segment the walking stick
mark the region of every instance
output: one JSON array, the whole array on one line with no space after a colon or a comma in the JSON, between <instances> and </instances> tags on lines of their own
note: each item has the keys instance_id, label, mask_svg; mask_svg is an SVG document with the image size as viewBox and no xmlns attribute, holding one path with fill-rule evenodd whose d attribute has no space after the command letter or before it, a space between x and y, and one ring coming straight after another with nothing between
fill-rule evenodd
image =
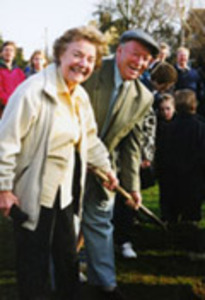
<instances>
[{"instance_id":1,"label":"walking stick","mask_svg":"<svg viewBox=\"0 0 205 300\"><path fill-rule=\"evenodd\" d=\"M164 229L166 230L167 229L165 223L158 218L154 213L142 204L141 203L139 209L147 216L151 218L153 220ZM114 189L127 199L129 200L133 200L131 195L122 187L119 185ZM92 171L100 178L104 181L109 181L105 173L99 169L95 168L91 168Z\"/></svg>"}]
</instances>

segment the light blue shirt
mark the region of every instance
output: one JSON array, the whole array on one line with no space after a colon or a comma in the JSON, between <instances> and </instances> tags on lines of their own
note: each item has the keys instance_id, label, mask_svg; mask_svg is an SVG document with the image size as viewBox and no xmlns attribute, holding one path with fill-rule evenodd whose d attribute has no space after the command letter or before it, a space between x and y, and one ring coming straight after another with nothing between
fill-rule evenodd
<instances>
[{"instance_id":1,"label":"light blue shirt","mask_svg":"<svg viewBox=\"0 0 205 300\"><path fill-rule=\"evenodd\" d=\"M120 94L121 90L125 88L128 89L128 87L130 83L130 81L123 81L118 67L116 62L115 60L114 69L114 88L112 92L111 99L110 98L109 106L106 118L100 135L101 137L102 138L103 138L108 127L112 113L114 107L118 99L118 95Z\"/></svg>"}]
</instances>

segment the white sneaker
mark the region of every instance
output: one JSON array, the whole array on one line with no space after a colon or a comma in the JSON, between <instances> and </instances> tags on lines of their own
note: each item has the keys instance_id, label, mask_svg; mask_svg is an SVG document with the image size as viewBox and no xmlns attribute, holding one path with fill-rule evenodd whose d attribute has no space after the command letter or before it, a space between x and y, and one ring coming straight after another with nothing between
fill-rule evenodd
<instances>
[{"instance_id":1,"label":"white sneaker","mask_svg":"<svg viewBox=\"0 0 205 300\"><path fill-rule=\"evenodd\" d=\"M200 253L190 252L189 251L188 256L192 261L204 261L205 259L205 253Z\"/></svg>"},{"instance_id":2,"label":"white sneaker","mask_svg":"<svg viewBox=\"0 0 205 300\"><path fill-rule=\"evenodd\" d=\"M121 253L124 258L136 258L137 256L137 254L132 247L132 243L128 242L127 242L123 244L122 243L121 249Z\"/></svg>"},{"instance_id":3,"label":"white sneaker","mask_svg":"<svg viewBox=\"0 0 205 300\"><path fill-rule=\"evenodd\" d=\"M83 272L79 272L79 280L82 284L83 283L87 282L87 278L85 274Z\"/></svg>"}]
</instances>

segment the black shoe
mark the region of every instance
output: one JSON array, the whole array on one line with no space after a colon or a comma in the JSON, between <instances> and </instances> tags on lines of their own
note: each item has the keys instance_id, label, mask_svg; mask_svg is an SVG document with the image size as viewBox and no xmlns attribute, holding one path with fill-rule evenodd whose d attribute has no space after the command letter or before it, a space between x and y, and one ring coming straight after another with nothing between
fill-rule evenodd
<instances>
[{"instance_id":1,"label":"black shoe","mask_svg":"<svg viewBox=\"0 0 205 300\"><path fill-rule=\"evenodd\" d=\"M105 291L103 290L102 292L103 296L105 299L106 300L126 300L125 296L122 293L119 288L116 287L114 290L110 291Z\"/></svg>"}]
</instances>

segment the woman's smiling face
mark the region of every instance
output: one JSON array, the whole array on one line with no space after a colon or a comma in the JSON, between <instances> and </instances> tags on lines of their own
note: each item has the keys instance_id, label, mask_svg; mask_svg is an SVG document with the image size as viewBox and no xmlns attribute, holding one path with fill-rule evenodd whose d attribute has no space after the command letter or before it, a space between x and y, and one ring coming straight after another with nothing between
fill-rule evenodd
<instances>
[{"instance_id":1,"label":"woman's smiling face","mask_svg":"<svg viewBox=\"0 0 205 300\"><path fill-rule=\"evenodd\" d=\"M96 46L90 42L86 40L81 40L77 41L74 41L68 44L67 48L60 57L60 68L62 72L63 77L68 86L71 90L77 85L87 80L92 73L94 69L96 61Z\"/></svg>"}]
</instances>

